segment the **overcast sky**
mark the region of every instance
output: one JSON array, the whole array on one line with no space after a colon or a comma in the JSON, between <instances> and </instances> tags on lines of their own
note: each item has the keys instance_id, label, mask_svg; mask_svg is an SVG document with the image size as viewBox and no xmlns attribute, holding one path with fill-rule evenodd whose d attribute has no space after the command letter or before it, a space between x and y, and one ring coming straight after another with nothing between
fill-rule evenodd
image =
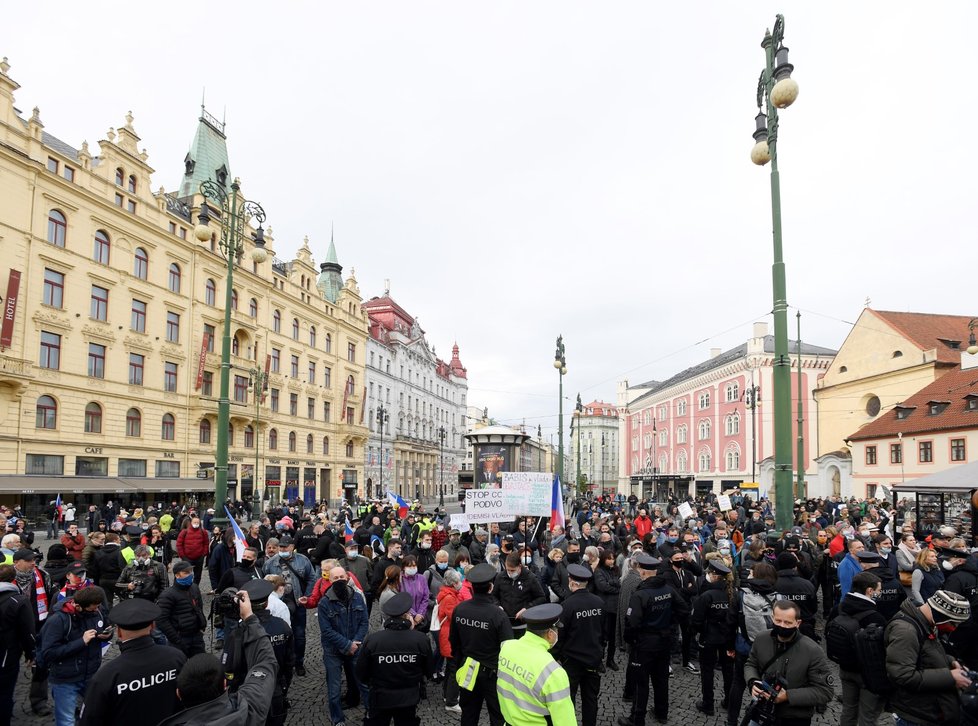
<instances>
[{"instance_id":1,"label":"overcast sky","mask_svg":"<svg viewBox=\"0 0 978 726\"><path fill-rule=\"evenodd\" d=\"M562 332L567 346L566 411L577 395L615 401L615 381L661 379L709 356L709 348L737 346L771 310L770 170L750 163L757 77L765 59L759 43L778 11L786 14L786 38L801 93L795 105L782 113L779 149L789 303L803 311L803 340L837 348L868 298L876 309L978 314L975 224L978 136L975 132L978 2L826 2L308 2L164 3L15 3L5 7L1 54L9 57L23 113L38 105L47 131L73 145L101 140L131 109L155 174L153 188L177 189L205 84L208 111L227 117L231 170L269 215L278 257L290 260L306 234L318 263L324 257L332 223L345 274L354 267L365 299L380 294L388 277L393 297L420 321L441 357L458 341L470 377L470 400L498 419L555 431L558 381L552 364L555 337Z\"/></svg>"}]
</instances>

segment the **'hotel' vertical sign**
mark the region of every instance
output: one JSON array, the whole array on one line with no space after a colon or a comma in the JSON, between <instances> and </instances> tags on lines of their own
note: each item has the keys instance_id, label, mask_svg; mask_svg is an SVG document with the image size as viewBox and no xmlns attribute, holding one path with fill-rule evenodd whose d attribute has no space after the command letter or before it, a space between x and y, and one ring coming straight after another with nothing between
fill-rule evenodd
<instances>
[{"instance_id":1,"label":"'hotel' vertical sign","mask_svg":"<svg viewBox=\"0 0 978 726\"><path fill-rule=\"evenodd\" d=\"M9 275L6 295L4 299L3 312L2 327L0 327L0 349L7 348L11 346L19 292L19 287L21 276L20 271L11 269Z\"/></svg>"}]
</instances>

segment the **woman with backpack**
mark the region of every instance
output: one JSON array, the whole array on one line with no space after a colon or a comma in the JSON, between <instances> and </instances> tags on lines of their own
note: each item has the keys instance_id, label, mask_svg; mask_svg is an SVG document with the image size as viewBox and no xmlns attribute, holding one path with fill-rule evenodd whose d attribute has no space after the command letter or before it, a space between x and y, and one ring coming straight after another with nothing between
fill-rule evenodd
<instances>
[{"instance_id":1,"label":"woman with backpack","mask_svg":"<svg viewBox=\"0 0 978 726\"><path fill-rule=\"evenodd\" d=\"M734 664L730 687L726 698L727 720L728 726L739 726L743 694L746 688L746 682L744 676L744 667L755 637L760 633L770 629L773 622L773 605L779 599L774 587L777 580L777 572L773 566L765 562L760 562L754 565L746 582L737 592L727 612L729 623L734 632Z\"/></svg>"}]
</instances>

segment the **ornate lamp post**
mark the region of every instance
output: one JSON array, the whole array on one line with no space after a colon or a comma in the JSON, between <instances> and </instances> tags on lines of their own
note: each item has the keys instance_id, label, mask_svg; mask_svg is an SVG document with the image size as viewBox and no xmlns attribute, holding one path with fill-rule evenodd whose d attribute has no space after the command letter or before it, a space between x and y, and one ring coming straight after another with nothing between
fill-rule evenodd
<instances>
[{"instance_id":1,"label":"ornate lamp post","mask_svg":"<svg viewBox=\"0 0 978 726\"><path fill-rule=\"evenodd\" d=\"M256 417L254 440L255 448L255 463L253 475L253 512L260 512L261 504L260 492L258 487L259 477L260 450L262 437L260 433L260 406L263 401L268 380L268 375L258 366L249 370L250 382L255 401Z\"/></svg>"},{"instance_id":2,"label":"ornate lamp post","mask_svg":"<svg viewBox=\"0 0 978 726\"><path fill-rule=\"evenodd\" d=\"M443 508L445 506L444 501L444 480L443 457L443 447L447 433L444 427L442 425L437 431L439 438L439 506Z\"/></svg>"},{"instance_id":3,"label":"ornate lamp post","mask_svg":"<svg viewBox=\"0 0 978 726\"><path fill-rule=\"evenodd\" d=\"M230 196L222 185L209 180L201 183L200 192L204 198L195 229L195 237L202 242L209 242L211 238L209 203L219 206L221 231L219 247L226 259L227 269L218 412L217 448L215 458L215 517L211 522L224 528L228 523L224 511L227 494L228 450L230 356L231 346L231 314L234 264L243 255L245 248L245 232L253 240L254 246L251 252L251 259L260 264L268 258L262 225L266 218L264 210L258 203L249 201L239 194L240 184L236 177L231 186ZM253 218L259 222L258 228L253 233L248 221Z\"/></svg>"},{"instance_id":4,"label":"ornate lamp post","mask_svg":"<svg viewBox=\"0 0 978 726\"><path fill-rule=\"evenodd\" d=\"M383 473L385 464L384 455L384 431L389 419L389 413L387 408L380 404L376 412L376 418L380 431L380 455L379 459L380 463L379 483L376 495L379 498L384 495L383 482Z\"/></svg>"},{"instance_id":5,"label":"ornate lamp post","mask_svg":"<svg viewBox=\"0 0 978 726\"><path fill-rule=\"evenodd\" d=\"M558 454L557 471L559 476L563 477L565 474L563 466L564 465L563 452L563 395L562 391L563 383L563 378L567 371L565 355L565 347L562 339L562 335L559 335L556 342L556 350L553 364L554 368L558 370L559 378L559 406L558 429Z\"/></svg>"},{"instance_id":6,"label":"ornate lamp post","mask_svg":"<svg viewBox=\"0 0 978 726\"><path fill-rule=\"evenodd\" d=\"M575 484L573 490L576 496L580 494L579 488L581 483L581 425L583 416L584 408L582 404L580 395L578 393L575 406L575 417L577 441L576 442L577 453L576 460L576 475Z\"/></svg>"},{"instance_id":7,"label":"ornate lamp post","mask_svg":"<svg viewBox=\"0 0 978 726\"><path fill-rule=\"evenodd\" d=\"M784 17L778 14L772 32L767 30L761 44L765 52L766 64L760 75L757 88L757 101L758 113L755 118L754 145L750 157L757 166L771 163L771 183L774 259L772 270L773 284L773 308L775 351L773 374L776 526L784 531L793 524L791 402L790 360L788 352L787 310L785 270L782 251L782 236L779 174L777 160L778 110L789 107L798 97L798 84L790 77L793 67L788 61L788 48L783 45Z\"/></svg>"}]
</instances>

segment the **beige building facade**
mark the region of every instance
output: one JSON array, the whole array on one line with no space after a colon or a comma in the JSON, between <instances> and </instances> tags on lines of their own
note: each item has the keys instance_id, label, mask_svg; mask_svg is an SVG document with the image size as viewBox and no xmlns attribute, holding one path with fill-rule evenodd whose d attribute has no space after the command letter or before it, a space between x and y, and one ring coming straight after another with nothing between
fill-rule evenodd
<instances>
[{"instance_id":1,"label":"beige building facade","mask_svg":"<svg viewBox=\"0 0 978 726\"><path fill-rule=\"evenodd\" d=\"M209 243L197 242L194 231L203 197L194 191L208 178L228 189L231 183L224 126L203 110L176 192L153 191L152 169L129 114L119 130L110 129L94 154L85 141L77 149L46 132L38 110L25 120L13 106L17 86L5 61L0 67L0 249L4 251L0 288L5 294L0 356L0 501L53 499L56 492L77 505L103 498L143 501L212 496L227 268L218 240L220 210L209 205L214 233ZM366 427L363 414L367 323L354 274L343 280L333 245L317 270L307 239L292 261L251 262L251 239L234 266L231 313L229 488L233 495L322 499L362 490ZM270 223L285 210L268 210ZM269 228L265 234L270 251L275 244ZM260 374L267 376L264 390L256 385Z\"/></svg>"}]
</instances>

